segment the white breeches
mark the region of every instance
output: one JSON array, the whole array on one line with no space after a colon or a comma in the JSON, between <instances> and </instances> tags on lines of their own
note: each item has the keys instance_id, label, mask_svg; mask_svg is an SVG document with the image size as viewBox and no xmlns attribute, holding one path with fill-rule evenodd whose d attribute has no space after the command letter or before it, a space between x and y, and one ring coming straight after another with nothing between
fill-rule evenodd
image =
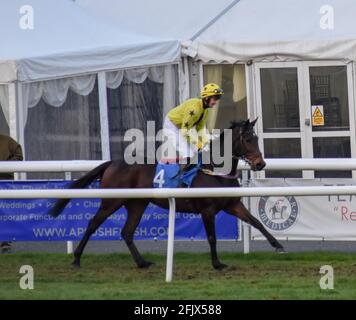
<instances>
[{"instance_id":1,"label":"white breeches","mask_svg":"<svg viewBox=\"0 0 356 320\"><path fill-rule=\"evenodd\" d=\"M179 129L175 124L171 122L166 115L164 122L163 129L164 134L167 138L167 145L169 149L168 158L175 158L177 151L179 157L184 159L189 158L193 158L195 154L199 151L195 145L191 144L187 141L186 137L184 137Z\"/></svg>"}]
</instances>

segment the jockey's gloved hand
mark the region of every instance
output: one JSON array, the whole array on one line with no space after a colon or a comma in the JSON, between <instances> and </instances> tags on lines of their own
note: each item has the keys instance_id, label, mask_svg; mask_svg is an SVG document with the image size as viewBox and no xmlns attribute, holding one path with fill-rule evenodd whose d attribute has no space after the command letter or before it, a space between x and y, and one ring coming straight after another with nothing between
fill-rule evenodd
<instances>
[{"instance_id":1,"label":"jockey's gloved hand","mask_svg":"<svg viewBox=\"0 0 356 320\"><path fill-rule=\"evenodd\" d=\"M204 144L202 142L198 142L196 145L198 149L198 150L202 150L204 148Z\"/></svg>"}]
</instances>

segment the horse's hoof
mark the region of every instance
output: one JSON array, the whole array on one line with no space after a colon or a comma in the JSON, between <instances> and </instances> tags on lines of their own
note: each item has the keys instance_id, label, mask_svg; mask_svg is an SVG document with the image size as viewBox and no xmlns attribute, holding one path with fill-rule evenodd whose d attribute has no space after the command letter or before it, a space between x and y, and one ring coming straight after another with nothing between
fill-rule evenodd
<instances>
[{"instance_id":1,"label":"horse's hoof","mask_svg":"<svg viewBox=\"0 0 356 320\"><path fill-rule=\"evenodd\" d=\"M226 264L220 263L215 263L217 264L213 264L214 269L218 270L222 270L228 267Z\"/></svg>"},{"instance_id":2,"label":"horse's hoof","mask_svg":"<svg viewBox=\"0 0 356 320\"><path fill-rule=\"evenodd\" d=\"M288 252L282 247L278 248L276 248L276 252L280 254L285 254Z\"/></svg>"},{"instance_id":3,"label":"horse's hoof","mask_svg":"<svg viewBox=\"0 0 356 320\"><path fill-rule=\"evenodd\" d=\"M137 266L139 267L137 268L144 269L148 268L154 264L154 263L149 261L145 261L141 263Z\"/></svg>"},{"instance_id":4,"label":"horse's hoof","mask_svg":"<svg viewBox=\"0 0 356 320\"><path fill-rule=\"evenodd\" d=\"M72 267L76 268L80 268L80 262L75 260L74 260L71 265L72 265Z\"/></svg>"}]
</instances>

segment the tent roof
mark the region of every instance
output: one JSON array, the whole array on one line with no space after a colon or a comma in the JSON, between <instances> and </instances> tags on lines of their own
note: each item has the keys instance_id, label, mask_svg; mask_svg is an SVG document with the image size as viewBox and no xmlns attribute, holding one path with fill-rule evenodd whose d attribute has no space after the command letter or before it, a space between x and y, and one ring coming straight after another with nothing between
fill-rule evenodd
<instances>
[{"instance_id":1,"label":"tent roof","mask_svg":"<svg viewBox=\"0 0 356 320\"><path fill-rule=\"evenodd\" d=\"M28 81L86 73L104 70L127 68L175 62L180 57L180 43L176 40L165 40L136 34L109 24L96 17L92 16L76 5L70 0L3 0L0 5L0 39L1 43L0 58L0 82L9 82L17 80ZM32 5L34 16L34 28L24 30L20 28L19 21L21 17L20 8L25 5Z\"/></svg>"},{"instance_id":2,"label":"tent roof","mask_svg":"<svg viewBox=\"0 0 356 320\"><path fill-rule=\"evenodd\" d=\"M195 42L187 45L191 53L206 61L212 60L220 62L225 61L230 62L253 59L258 60L321 60L325 59L338 60L356 60L356 20L354 16L356 9L356 2L352 0L333 0L327 1L328 8L334 11L329 13L334 16L334 25L332 29L322 28L323 17L326 16L322 9L325 5L325 0L270 0L266 1L254 0L242 0L198 37Z\"/></svg>"},{"instance_id":3,"label":"tent roof","mask_svg":"<svg viewBox=\"0 0 356 320\"><path fill-rule=\"evenodd\" d=\"M148 34L156 36L169 36L184 40L185 53L203 61L230 62L253 60L319 60L323 59L340 60L356 60L356 20L354 16L356 9L356 2L352 0L290 0L231 0L227 1L197 0L192 1L184 0L174 3L164 0L151 0L149 9L138 4L139 0L131 0L129 6L123 4L125 0L76 0L78 4L121 25L126 26L133 30L145 29ZM320 11L326 4L333 10L334 20L334 29L322 29L320 22L325 14ZM147 22L151 21L152 26Z\"/></svg>"},{"instance_id":4,"label":"tent roof","mask_svg":"<svg viewBox=\"0 0 356 320\"><path fill-rule=\"evenodd\" d=\"M102 17L119 26L135 32L139 32L150 36L185 40L189 39L220 12L226 8L233 0L181 0L177 1L167 0L151 0L147 1L137 0L74 0L78 5L86 9L92 14Z\"/></svg>"}]
</instances>

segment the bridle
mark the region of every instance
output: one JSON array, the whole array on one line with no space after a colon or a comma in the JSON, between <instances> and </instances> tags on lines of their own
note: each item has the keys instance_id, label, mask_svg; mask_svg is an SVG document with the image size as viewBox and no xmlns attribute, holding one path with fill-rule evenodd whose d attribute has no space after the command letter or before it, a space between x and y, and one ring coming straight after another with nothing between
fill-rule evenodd
<instances>
[{"instance_id":1,"label":"bridle","mask_svg":"<svg viewBox=\"0 0 356 320\"><path fill-rule=\"evenodd\" d=\"M240 127L239 130L239 145L240 147L239 154L232 154L232 159L237 161L242 160L246 162L249 166L251 166L253 165L251 160L248 159L245 155L247 152L245 145L244 139L242 134L247 132L244 132L242 127ZM254 137L256 135L254 131L253 132ZM211 152L213 150L210 148L209 152Z\"/></svg>"},{"instance_id":2,"label":"bridle","mask_svg":"<svg viewBox=\"0 0 356 320\"><path fill-rule=\"evenodd\" d=\"M244 143L243 134L243 128L240 128L239 137L239 145L243 148L245 148L245 150L243 150L241 151L241 155L232 155L232 159L237 160L237 161L242 160L246 162L247 164L251 166L252 164L252 162L245 156L246 152L245 142ZM255 135L254 131L253 134L254 135Z\"/></svg>"}]
</instances>

